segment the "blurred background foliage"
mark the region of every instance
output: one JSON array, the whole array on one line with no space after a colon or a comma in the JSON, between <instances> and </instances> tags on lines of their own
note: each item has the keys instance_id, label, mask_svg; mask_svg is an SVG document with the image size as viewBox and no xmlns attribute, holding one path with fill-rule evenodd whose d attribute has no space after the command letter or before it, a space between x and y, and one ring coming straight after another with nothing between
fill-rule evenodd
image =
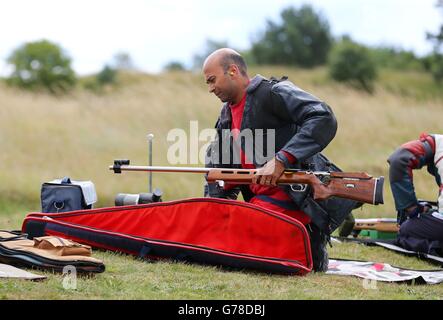
<instances>
[{"instance_id":1,"label":"blurred background foliage","mask_svg":"<svg viewBox=\"0 0 443 320\"><path fill-rule=\"evenodd\" d=\"M331 80L346 83L352 87L370 93L374 92L377 75L384 70L399 70L407 72L429 73L439 86L443 79L443 23L439 30L431 31L424 35L433 45L433 51L419 58L414 52L388 46L371 47L356 42L347 35L342 35L335 38L331 34L329 20L309 4L298 7L290 6L282 10L279 18L274 21L267 19L264 30L258 30L252 37L250 48L245 50L239 50L250 66L264 66L268 65L283 66L291 66L306 69L324 67L329 69L328 73ZM46 90L54 94L66 93L73 89L77 84L96 93L101 94L110 90L109 87L117 88L119 71L136 72L137 68L128 52L117 52L111 61L105 64L97 75L84 77L79 82L71 66L72 62L60 45L46 40L42 40L24 44L12 52L6 61L11 65L13 70L6 80L8 84L30 90ZM195 53L190 67L180 61L171 61L163 67L164 72L189 70L199 71L205 59L214 50L225 47L231 47L228 40L219 40L207 39L202 49ZM443 12L443 2L438 1L436 8Z\"/></svg>"}]
</instances>

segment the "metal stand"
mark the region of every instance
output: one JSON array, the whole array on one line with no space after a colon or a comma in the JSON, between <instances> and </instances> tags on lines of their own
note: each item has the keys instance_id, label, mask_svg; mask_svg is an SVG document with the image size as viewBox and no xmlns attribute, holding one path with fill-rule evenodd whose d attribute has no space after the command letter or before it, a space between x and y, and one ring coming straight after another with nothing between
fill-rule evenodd
<instances>
[{"instance_id":1,"label":"metal stand","mask_svg":"<svg viewBox=\"0 0 443 320\"><path fill-rule=\"evenodd\" d=\"M149 134L147 135L148 145L148 160L149 166L152 166L152 145L154 137L154 135L153 134ZM149 172L148 179L148 192L151 193L152 193L152 172Z\"/></svg>"}]
</instances>

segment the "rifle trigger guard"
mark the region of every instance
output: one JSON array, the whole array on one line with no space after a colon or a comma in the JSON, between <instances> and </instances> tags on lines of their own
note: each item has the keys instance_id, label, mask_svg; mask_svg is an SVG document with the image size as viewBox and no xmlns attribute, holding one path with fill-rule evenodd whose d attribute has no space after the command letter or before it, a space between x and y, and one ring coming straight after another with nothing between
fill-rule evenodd
<instances>
[{"instance_id":1,"label":"rifle trigger guard","mask_svg":"<svg viewBox=\"0 0 443 320\"><path fill-rule=\"evenodd\" d=\"M305 192L307 189L307 184L293 184L289 186L293 192Z\"/></svg>"}]
</instances>

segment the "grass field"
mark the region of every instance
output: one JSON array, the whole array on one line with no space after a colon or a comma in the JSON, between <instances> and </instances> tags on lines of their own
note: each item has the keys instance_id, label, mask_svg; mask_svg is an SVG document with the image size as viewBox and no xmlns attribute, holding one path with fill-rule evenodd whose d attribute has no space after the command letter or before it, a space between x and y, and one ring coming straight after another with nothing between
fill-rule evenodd
<instances>
[{"instance_id":1,"label":"grass field","mask_svg":"<svg viewBox=\"0 0 443 320\"><path fill-rule=\"evenodd\" d=\"M147 164L147 133L154 133L154 165L167 165L168 133L172 128L181 128L188 132L191 120L197 120L199 129L212 128L220 107L219 101L208 93L201 75L189 73L173 72L159 75L124 74L120 78L120 86L98 96L81 88L65 97L54 97L39 93L27 93L0 85L0 163L0 229L18 229L27 212L39 210L40 187L43 182L65 176L78 180L92 180L96 187L99 199L97 207L113 206L113 198L118 192L138 193L147 191L147 175L134 173L115 175L107 169L116 158L129 158L133 164ZM9 299L434 299L443 297L443 286L413 286L377 283L377 289L364 289L362 280L311 273L304 277L293 277L224 270L212 267L166 262L147 263L127 256L98 251L94 255L105 260L107 271L92 278L79 278L76 290L63 290L61 275L47 273L49 279L42 282L0 280L0 298ZM327 102L335 111L339 124L338 135L324 152L345 171L365 171L376 176L382 175L387 178L387 158L397 146L408 140L417 138L421 131L440 132L443 115L443 99L429 77L424 74L383 72L375 94L371 96L331 82L322 68L311 71L286 68L261 68L250 71L267 76L288 75L293 82ZM331 257L381 261L408 268L431 269L429 264L378 249L349 244L339 244L329 250ZM203 176L155 174L153 185L163 190L165 200L202 196ZM388 180L385 181L385 204L381 206L366 206L355 212L356 218L395 216ZM423 172L417 172L415 176L418 198L434 200L437 196L437 189L432 177Z\"/></svg>"}]
</instances>

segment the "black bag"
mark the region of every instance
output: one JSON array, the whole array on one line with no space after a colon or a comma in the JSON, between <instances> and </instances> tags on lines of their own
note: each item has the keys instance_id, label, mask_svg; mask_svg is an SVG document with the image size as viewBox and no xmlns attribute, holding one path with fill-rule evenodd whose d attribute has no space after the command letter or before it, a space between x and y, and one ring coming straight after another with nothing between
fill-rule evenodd
<instances>
[{"instance_id":1,"label":"black bag","mask_svg":"<svg viewBox=\"0 0 443 320\"><path fill-rule=\"evenodd\" d=\"M64 177L59 183L51 182L46 182L42 184L41 193L41 200L42 212L47 213L54 213L72 211L86 209L91 209L93 204L87 205L80 185L72 184L69 177Z\"/></svg>"}]
</instances>

